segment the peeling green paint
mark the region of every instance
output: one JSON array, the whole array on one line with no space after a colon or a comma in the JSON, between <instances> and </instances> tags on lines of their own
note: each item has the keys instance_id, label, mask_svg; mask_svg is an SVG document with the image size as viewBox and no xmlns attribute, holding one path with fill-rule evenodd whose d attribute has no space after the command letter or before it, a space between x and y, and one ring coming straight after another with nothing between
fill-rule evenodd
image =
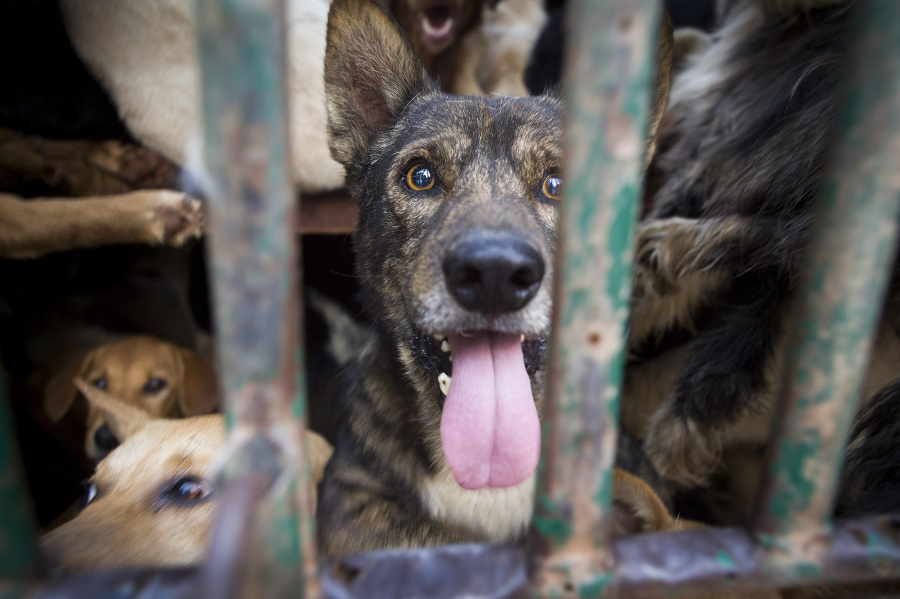
<instances>
[{"instance_id":1,"label":"peeling green paint","mask_svg":"<svg viewBox=\"0 0 900 599\"><path fill-rule=\"evenodd\" d=\"M791 360L786 371L785 413L776 420L781 436L776 443L775 459L767 483L760 525L762 534L780 537L795 531L827 530L830 525L832 500L842 459L843 446L859 397L867 359L874 340L881 304L890 274L900 212L900 180L896 176L896 150L900 145L900 19L894 1L874 0L860 4L853 23L855 32L845 86L847 92L837 118L837 138L819 194L806 263L797 293L795 317L791 327Z\"/></svg>"},{"instance_id":2,"label":"peeling green paint","mask_svg":"<svg viewBox=\"0 0 900 599\"><path fill-rule=\"evenodd\" d=\"M581 599L591 599L603 597L606 590L613 581L613 574L599 574L591 580L578 585L577 586L578 597Z\"/></svg>"}]
</instances>

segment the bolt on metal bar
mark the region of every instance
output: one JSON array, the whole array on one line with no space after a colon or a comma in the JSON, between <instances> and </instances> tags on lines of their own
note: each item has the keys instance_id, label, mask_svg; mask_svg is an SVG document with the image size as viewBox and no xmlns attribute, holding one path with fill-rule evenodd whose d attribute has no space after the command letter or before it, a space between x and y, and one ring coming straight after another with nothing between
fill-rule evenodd
<instances>
[{"instance_id":1,"label":"bolt on metal bar","mask_svg":"<svg viewBox=\"0 0 900 599\"><path fill-rule=\"evenodd\" d=\"M3 474L0 478L0 579L26 576L35 564L34 527L30 505L25 488L11 412L7 402L8 398L5 374L0 366L0 470Z\"/></svg>"},{"instance_id":2,"label":"bolt on metal bar","mask_svg":"<svg viewBox=\"0 0 900 599\"><path fill-rule=\"evenodd\" d=\"M249 544L246 554L254 559L243 589L245 596L296 597L307 582L310 595L316 593L311 486L301 436L304 429L305 385L299 336L298 257L294 232L296 201L289 170L285 90L284 5L277 0L199 0L197 7L204 122L204 160L209 174L207 187L210 243L219 364L230 430L229 439L220 461L222 482L246 478L242 475L254 472L267 475L271 489L258 507L255 533L248 538L232 540Z\"/></svg>"},{"instance_id":3,"label":"bolt on metal bar","mask_svg":"<svg viewBox=\"0 0 900 599\"><path fill-rule=\"evenodd\" d=\"M759 521L761 540L783 546L787 559L808 560L810 548L804 545L830 529L834 492L838 481L846 436L854 415L887 281L891 276L900 210L900 182L896 161L900 153L900 14L893 0L872 0L856 4L843 107L836 120L837 144L830 155L829 170L821 186L806 268L803 272L791 334L793 344L781 397L786 411L778 418L779 433L774 443L774 459L763 487Z\"/></svg>"},{"instance_id":4,"label":"bolt on metal bar","mask_svg":"<svg viewBox=\"0 0 900 599\"><path fill-rule=\"evenodd\" d=\"M633 233L640 188L640 180L659 8L656 0L614 0L599 2L584 0L570 3L568 19L568 56L564 78L567 115L564 131L566 166L566 188L560 216L557 256L554 328L540 484L535 520L538 531L555 552L548 557L539 586L544 593L554 594L564 588L577 588L582 595L598 596L611 578L608 549L612 476L629 304Z\"/></svg>"}]
</instances>

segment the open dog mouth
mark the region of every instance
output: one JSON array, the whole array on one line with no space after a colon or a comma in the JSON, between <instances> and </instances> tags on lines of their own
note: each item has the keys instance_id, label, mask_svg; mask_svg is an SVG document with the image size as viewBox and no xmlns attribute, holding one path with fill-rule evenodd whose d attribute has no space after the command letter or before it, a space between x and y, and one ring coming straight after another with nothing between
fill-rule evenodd
<instances>
[{"instance_id":1,"label":"open dog mouth","mask_svg":"<svg viewBox=\"0 0 900 599\"><path fill-rule=\"evenodd\" d=\"M435 52L441 49L452 40L457 18L454 11L448 6L438 3L430 6L419 13L419 26L423 42L432 47Z\"/></svg>"},{"instance_id":2,"label":"open dog mouth","mask_svg":"<svg viewBox=\"0 0 900 599\"><path fill-rule=\"evenodd\" d=\"M472 490L484 487L507 487L522 483L535 471L540 451L540 428L529 375L539 370L546 344L543 339L523 339L523 335L486 331L474 331L418 338L413 342L413 354L420 365L436 377L443 395L440 431L444 455L454 478L460 486Z\"/></svg>"}]
</instances>

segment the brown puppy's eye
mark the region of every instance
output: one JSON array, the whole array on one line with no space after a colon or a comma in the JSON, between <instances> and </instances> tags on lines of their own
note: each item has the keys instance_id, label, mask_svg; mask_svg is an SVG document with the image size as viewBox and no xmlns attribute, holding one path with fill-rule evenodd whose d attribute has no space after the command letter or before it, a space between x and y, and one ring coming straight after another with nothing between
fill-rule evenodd
<instances>
[{"instance_id":1,"label":"brown puppy's eye","mask_svg":"<svg viewBox=\"0 0 900 599\"><path fill-rule=\"evenodd\" d=\"M156 393L166 388L168 383L163 379L157 377L153 377L147 381L141 390L145 393Z\"/></svg>"},{"instance_id":2,"label":"brown puppy's eye","mask_svg":"<svg viewBox=\"0 0 900 599\"><path fill-rule=\"evenodd\" d=\"M100 377L91 381L94 386L101 390L106 390L107 386L107 381L104 377Z\"/></svg>"},{"instance_id":3,"label":"brown puppy's eye","mask_svg":"<svg viewBox=\"0 0 900 599\"><path fill-rule=\"evenodd\" d=\"M431 168L427 164L421 163L417 163L408 170L405 181L407 186L414 191L424 191L432 188L434 184L434 175Z\"/></svg>"},{"instance_id":4,"label":"brown puppy's eye","mask_svg":"<svg viewBox=\"0 0 900 599\"><path fill-rule=\"evenodd\" d=\"M542 185L542 192L548 199L559 200L561 196L561 190L562 182L561 178L558 174L550 173L544 179Z\"/></svg>"}]
</instances>

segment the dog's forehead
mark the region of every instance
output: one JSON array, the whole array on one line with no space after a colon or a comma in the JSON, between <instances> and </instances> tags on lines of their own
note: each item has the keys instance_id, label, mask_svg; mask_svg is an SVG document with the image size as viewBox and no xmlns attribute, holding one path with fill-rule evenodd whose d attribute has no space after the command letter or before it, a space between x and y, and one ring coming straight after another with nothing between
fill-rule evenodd
<instances>
[{"instance_id":1,"label":"dog's forehead","mask_svg":"<svg viewBox=\"0 0 900 599\"><path fill-rule=\"evenodd\" d=\"M516 146L525 147L551 147L558 150L561 142L561 125L560 104L557 99L549 97L511 98L492 98L477 96L448 96L444 94L433 94L417 98L408 107L395 128L395 140L408 145L427 143L453 144L462 149L471 147L476 144L481 149L507 153Z\"/></svg>"}]
</instances>

